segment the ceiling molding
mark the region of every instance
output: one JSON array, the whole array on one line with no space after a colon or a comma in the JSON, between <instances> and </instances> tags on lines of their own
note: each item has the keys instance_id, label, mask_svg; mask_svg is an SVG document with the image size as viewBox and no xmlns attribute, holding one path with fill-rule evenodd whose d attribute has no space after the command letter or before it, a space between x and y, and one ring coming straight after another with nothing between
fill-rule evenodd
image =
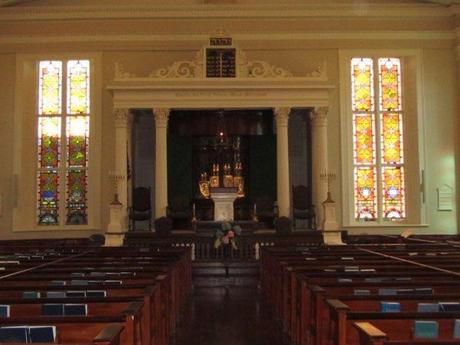
<instances>
[{"instance_id":1,"label":"ceiling molding","mask_svg":"<svg viewBox=\"0 0 460 345\"><path fill-rule=\"evenodd\" d=\"M320 18L326 19L351 17L384 18L392 19L399 18L443 18L450 17L452 13L449 8L430 3L406 4L392 4L391 6L379 4L336 4L266 5L183 5L179 6L175 5L145 6L138 5L130 6L57 6L43 7L25 6L0 8L0 20L19 20L23 21L32 20L81 19L142 19L169 18L173 19L190 18L210 18L214 19L225 18ZM16 0L17 3L24 1Z\"/></svg>"},{"instance_id":2,"label":"ceiling molding","mask_svg":"<svg viewBox=\"0 0 460 345\"><path fill-rule=\"evenodd\" d=\"M272 33L233 33L232 38L241 42L307 40L305 41L332 40L349 40L353 41L370 40L376 41L385 40L415 40L420 41L427 40L452 41L457 37L454 31L358 31L343 32L333 31L322 31L320 32L302 32ZM65 35L33 36L29 35L21 36L0 36L0 45L13 44L54 44L77 43L111 43L116 44L151 43L166 42L164 43L185 42L204 42L209 38L209 34L146 34L104 35L97 34L93 35ZM115 45L114 49L120 48Z\"/></svg>"}]
</instances>

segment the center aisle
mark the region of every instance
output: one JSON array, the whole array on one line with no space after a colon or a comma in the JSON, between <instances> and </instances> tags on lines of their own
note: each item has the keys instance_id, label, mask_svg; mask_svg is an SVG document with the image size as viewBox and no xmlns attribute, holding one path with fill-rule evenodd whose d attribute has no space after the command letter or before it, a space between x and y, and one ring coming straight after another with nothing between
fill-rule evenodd
<instances>
[{"instance_id":1,"label":"center aisle","mask_svg":"<svg viewBox=\"0 0 460 345\"><path fill-rule=\"evenodd\" d=\"M232 287L195 287L184 314L181 324L178 328L174 345L282 345L282 335L267 305L263 302L259 291L254 287Z\"/></svg>"}]
</instances>

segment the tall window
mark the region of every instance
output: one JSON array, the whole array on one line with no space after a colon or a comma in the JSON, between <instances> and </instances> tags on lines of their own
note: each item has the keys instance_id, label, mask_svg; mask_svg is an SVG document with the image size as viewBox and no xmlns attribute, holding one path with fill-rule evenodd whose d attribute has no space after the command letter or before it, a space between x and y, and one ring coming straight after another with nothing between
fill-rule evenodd
<instances>
[{"instance_id":1,"label":"tall window","mask_svg":"<svg viewBox=\"0 0 460 345\"><path fill-rule=\"evenodd\" d=\"M68 60L66 61L39 61L38 105L37 109L38 125L38 161L37 172L38 208L37 223L41 225L87 224L88 162L89 132L90 102L90 60Z\"/></svg>"},{"instance_id":2,"label":"tall window","mask_svg":"<svg viewBox=\"0 0 460 345\"><path fill-rule=\"evenodd\" d=\"M356 220L392 220L405 218L404 158L403 149L403 111L401 97L401 64L399 58L380 58L376 59L364 57L351 59L351 68L353 128L354 215Z\"/></svg>"}]
</instances>

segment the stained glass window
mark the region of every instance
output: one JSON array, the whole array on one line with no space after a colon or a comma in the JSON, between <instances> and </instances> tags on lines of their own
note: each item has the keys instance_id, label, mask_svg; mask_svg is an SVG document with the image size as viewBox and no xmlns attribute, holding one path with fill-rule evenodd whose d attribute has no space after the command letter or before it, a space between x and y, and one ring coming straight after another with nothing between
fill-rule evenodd
<instances>
[{"instance_id":1,"label":"stained glass window","mask_svg":"<svg viewBox=\"0 0 460 345\"><path fill-rule=\"evenodd\" d=\"M67 114L89 114L90 110L89 93L90 84L89 83L89 60L72 60L67 62Z\"/></svg>"},{"instance_id":2,"label":"stained glass window","mask_svg":"<svg viewBox=\"0 0 460 345\"><path fill-rule=\"evenodd\" d=\"M42 115L45 114L60 114L62 109L62 104L61 100L62 94L62 61L41 61L39 65L39 96L38 113Z\"/></svg>"},{"instance_id":3,"label":"stained glass window","mask_svg":"<svg viewBox=\"0 0 460 345\"><path fill-rule=\"evenodd\" d=\"M66 62L60 61L40 61L39 67L38 118L38 171L37 175L38 203L38 225L87 224L88 165L89 141L90 95L89 91L90 83L90 60L70 60ZM59 197L65 195L64 199Z\"/></svg>"},{"instance_id":4,"label":"stained glass window","mask_svg":"<svg viewBox=\"0 0 460 345\"><path fill-rule=\"evenodd\" d=\"M405 218L404 162L402 97L401 90L401 64L399 58L379 58L376 62L371 58L352 58L351 63L351 79L353 126L354 202L355 220L389 220ZM378 101L378 110L373 106ZM378 100L373 96L378 94Z\"/></svg>"}]
</instances>

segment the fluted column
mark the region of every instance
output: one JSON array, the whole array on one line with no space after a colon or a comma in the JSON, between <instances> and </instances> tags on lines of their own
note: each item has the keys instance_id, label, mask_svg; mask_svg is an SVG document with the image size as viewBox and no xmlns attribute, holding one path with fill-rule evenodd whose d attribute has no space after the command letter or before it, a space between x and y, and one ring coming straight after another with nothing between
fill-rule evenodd
<instances>
[{"instance_id":1,"label":"fluted column","mask_svg":"<svg viewBox=\"0 0 460 345\"><path fill-rule=\"evenodd\" d=\"M327 182L321 178L321 173L327 173L328 167L327 129L327 119L328 107L316 107L311 114L312 127L312 163L313 201L315 208L318 226L322 226L324 217L323 212L322 203L327 197Z\"/></svg>"},{"instance_id":2,"label":"fluted column","mask_svg":"<svg viewBox=\"0 0 460 345\"><path fill-rule=\"evenodd\" d=\"M153 109L155 121L156 134L155 135L156 140L155 149L156 154L155 163L155 218L166 216L166 210L168 202L167 197L167 128L170 109L163 108L165 109Z\"/></svg>"},{"instance_id":3,"label":"fluted column","mask_svg":"<svg viewBox=\"0 0 460 345\"><path fill-rule=\"evenodd\" d=\"M117 191L118 199L122 205L121 212L121 225L125 228L127 228L127 216L128 198L127 175L127 155L128 135L131 119L131 115L129 109L114 109L115 123L115 170L114 174L117 182Z\"/></svg>"},{"instance_id":4,"label":"fluted column","mask_svg":"<svg viewBox=\"0 0 460 345\"><path fill-rule=\"evenodd\" d=\"M283 216L290 217L291 210L290 201L290 192L289 169L288 133L288 124L290 109L289 107L284 107L280 108L275 108L274 113L276 122L277 140L277 197L279 213L279 216Z\"/></svg>"}]
</instances>

